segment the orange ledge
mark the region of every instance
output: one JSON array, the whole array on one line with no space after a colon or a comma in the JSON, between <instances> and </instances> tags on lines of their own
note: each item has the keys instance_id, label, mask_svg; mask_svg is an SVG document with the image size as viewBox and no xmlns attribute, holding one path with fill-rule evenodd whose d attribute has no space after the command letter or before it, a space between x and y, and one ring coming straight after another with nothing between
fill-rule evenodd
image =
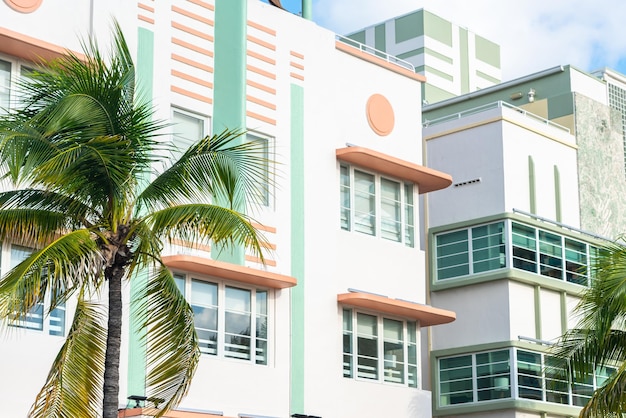
<instances>
[{"instance_id":1,"label":"orange ledge","mask_svg":"<svg viewBox=\"0 0 626 418\"><path fill-rule=\"evenodd\" d=\"M67 50L59 46L4 28L0 27L0 52L29 61L38 61L42 60L49 61L60 57L67 54ZM75 53L78 57L83 58L83 54Z\"/></svg>"},{"instance_id":2,"label":"orange ledge","mask_svg":"<svg viewBox=\"0 0 626 418\"><path fill-rule=\"evenodd\" d=\"M161 257L163 262L168 268L178 269L207 275L223 279L231 280L267 288L280 289L292 287L297 284L297 280L293 277L224 262L197 256L185 255L173 255Z\"/></svg>"},{"instance_id":3,"label":"orange ledge","mask_svg":"<svg viewBox=\"0 0 626 418\"><path fill-rule=\"evenodd\" d=\"M389 70L396 73L420 82L426 82L426 78L422 75L414 72L397 64L390 62L375 55L366 52L337 40L335 43L336 49L354 56Z\"/></svg>"},{"instance_id":4,"label":"orange ledge","mask_svg":"<svg viewBox=\"0 0 626 418\"><path fill-rule=\"evenodd\" d=\"M360 292L351 292L337 295L337 301L342 304L366 309L419 321L421 326L425 326L438 325L453 322L456 318L455 312L416 303L394 299L378 295Z\"/></svg>"},{"instance_id":5,"label":"orange ledge","mask_svg":"<svg viewBox=\"0 0 626 418\"><path fill-rule=\"evenodd\" d=\"M363 147L354 146L350 147L342 148L336 150L336 155L339 160L370 169L374 171L418 184L420 194L443 189L452 184L452 177L448 174L413 163L376 151Z\"/></svg>"},{"instance_id":6,"label":"orange ledge","mask_svg":"<svg viewBox=\"0 0 626 418\"><path fill-rule=\"evenodd\" d=\"M133 408L131 409L123 409L118 412L118 418L145 417L155 417L161 410L153 408ZM216 415L211 413L188 411L182 411L172 410L163 415L163 418L228 418L221 415Z\"/></svg>"}]
</instances>

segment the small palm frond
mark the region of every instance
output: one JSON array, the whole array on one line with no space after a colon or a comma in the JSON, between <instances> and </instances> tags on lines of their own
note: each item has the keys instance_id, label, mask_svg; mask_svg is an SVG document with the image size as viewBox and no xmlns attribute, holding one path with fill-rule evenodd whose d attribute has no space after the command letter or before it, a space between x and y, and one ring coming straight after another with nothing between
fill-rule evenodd
<instances>
[{"instance_id":1,"label":"small palm frond","mask_svg":"<svg viewBox=\"0 0 626 418\"><path fill-rule=\"evenodd\" d=\"M32 406L28 416L32 418L41 418L56 417L60 418L93 417L100 415L104 367L104 355L106 344L106 317L101 306L84 300L82 291L76 309L72 325L66 339L51 368L45 383Z\"/></svg>"},{"instance_id":2,"label":"small palm frond","mask_svg":"<svg viewBox=\"0 0 626 418\"><path fill-rule=\"evenodd\" d=\"M211 242L228 246L240 244L252 250L255 255L263 259L262 248L269 248L266 238L252 226L250 218L236 211L219 206L207 204L189 204L170 207L150 214L144 220L155 235L170 242L175 239L191 242L204 243Z\"/></svg>"},{"instance_id":3,"label":"small palm frond","mask_svg":"<svg viewBox=\"0 0 626 418\"><path fill-rule=\"evenodd\" d=\"M200 357L200 353L194 323L194 314L192 309L178 289L172 275L168 269L163 267L159 267L149 278L143 297L137 299L133 308L139 324L146 328L147 332L146 338L148 374L147 379L147 395L153 399L163 399L163 406L157 416L161 416L169 410L179 404L188 391Z\"/></svg>"},{"instance_id":4,"label":"small palm frond","mask_svg":"<svg viewBox=\"0 0 626 418\"><path fill-rule=\"evenodd\" d=\"M225 130L221 133L201 139L190 147L174 164L154 179L138 197L138 211L146 207L153 211L168 206L173 202L182 203L192 201L203 201L215 197L224 200L225 206L240 209L245 208L246 201L253 203L258 197L259 185L265 184L270 176L267 172L268 160L264 157L265 149L257 142L242 142L241 136L246 132Z\"/></svg>"},{"instance_id":5,"label":"small palm frond","mask_svg":"<svg viewBox=\"0 0 626 418\"><path fill-rule=\"evenodd\" d=\"M626 411L626 363L622 363L615 373L608 379L605 385L595 391L592 397L580 413L579 417L584 418L617 418L623 416L622 412L611 412L614 411Z\"/></svg>"},{"instance_id":6,"label":"small palm frond","mask_svg":"<svg viewBox=\"0 0 626 418\"><path fill-rule=\"evenodd\" d=\"M87 230L77 230L64 235L40 250L35 251L27 258L6 274L0 282L0 320L12 323L21 321L37 303L43 301L46 293L50 292L54 296L51 309L64 302L77 288L91 285L96 286L100 280L101 269L103 264L98 247Z\"/></svg>"}]
</instances>

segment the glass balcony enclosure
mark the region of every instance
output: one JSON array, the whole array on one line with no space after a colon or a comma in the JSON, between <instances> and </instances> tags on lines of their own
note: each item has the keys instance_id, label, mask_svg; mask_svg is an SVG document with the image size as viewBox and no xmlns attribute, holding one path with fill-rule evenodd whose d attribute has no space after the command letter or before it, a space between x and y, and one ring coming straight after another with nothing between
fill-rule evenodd
<instances>
[{"instance_id":1,"label":"glass balcony enclosure","mask_svg":"<svg viewBox=\"0 0 626 418\"><path fill-rule=\"evenodd\" d=\"M502 269L517 269L569 283L585 286L589 284L592 263L598 252L598 248L582 240L584 236L577 238L555 232L551 229L534 226L515 219L505 219L497 221L434 234L435 277L437 282L441 282Z\"/></svg>"}]
</instances>

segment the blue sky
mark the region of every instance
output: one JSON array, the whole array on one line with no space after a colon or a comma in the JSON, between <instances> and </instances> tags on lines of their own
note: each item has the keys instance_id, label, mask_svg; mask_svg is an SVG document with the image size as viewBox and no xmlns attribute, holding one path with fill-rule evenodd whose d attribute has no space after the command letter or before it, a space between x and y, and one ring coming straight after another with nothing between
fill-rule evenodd
<instances>
[{"instance_id":1,"label":"blue sky","mask_svg":"<svg viewBox=\"0 0 626 418\"><path fill-rule=\"evenodd\" d=\"M589 72L606 66L626 74L626 0L526 0L522 1L496 0L313 0L313 17L317 24L339 33L346 33L422 8L426 9L500 45L504 81L563 64L570 64ZM301 0L281 0L284 7L296 14L301 11Z\"/></svg>"}]
</instances>

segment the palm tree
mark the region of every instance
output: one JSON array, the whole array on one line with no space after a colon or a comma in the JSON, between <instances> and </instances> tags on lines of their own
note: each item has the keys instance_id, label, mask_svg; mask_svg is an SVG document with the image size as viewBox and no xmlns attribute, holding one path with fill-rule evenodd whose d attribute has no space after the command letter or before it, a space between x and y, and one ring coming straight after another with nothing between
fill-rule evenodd
<instances>
[{"instance_id":1,"label":"palm tree","mask_svg":"<svg viewBox=\"0 0 626 418\"><path fill-rule=\"evenodd\" d=\"M165 124L152 121L152 107L136 100L134 64L119 26L115 24L113 50L107 59L100 54L95 41L83 42L84 58L71 53L32 72L21 86L20 107L0 119L0 166L15 188L0 193L0 240L34 248L32 254L0 280L0 319L9 324L20 324L37 305L50 298L48 314L71 298L77 299L75 315L66 340L54 362L45 383L31 408L30 416L63 417L91 416L118 417L120 347L122 324L122 284L141 272L149 276L139 304L133 307L146 331L148 395L163 400L161 414L178 404L187 391L199 359L193 313L160 258L165 243L176 240L225 246L244 245L262 258L263 239L241 211L250 195L254 199L256 182L264 177L264 160L258 146L238 139L242 132L227 132L198 140L173 163L166 157L171 149L156 135ZM99 303L99 294L108 289L107 303ZM160 174L152 172L161 162L167 166ZM211 196L222 204L211 204Z\"/></svg>"},{"instance_id":2,"label":"palm tree","mask_svg":"<svg viewBox=\"0 0 626 418\"><path fill-rule=\"evenodd\" d=\"M597 389L579 415L584 418L621 416L626 409L626 247L620 243L614 243L602 248L593 266L593 279L591 285L585 292L576 308L575 312L580 318L576 327L566 332L559 340L552 350L559 362L554 366L562 370L569 370L569 378L579 382L594 374L599 367L609 367L617 369L601 387Z\"/></svg>"}]
</instances>

